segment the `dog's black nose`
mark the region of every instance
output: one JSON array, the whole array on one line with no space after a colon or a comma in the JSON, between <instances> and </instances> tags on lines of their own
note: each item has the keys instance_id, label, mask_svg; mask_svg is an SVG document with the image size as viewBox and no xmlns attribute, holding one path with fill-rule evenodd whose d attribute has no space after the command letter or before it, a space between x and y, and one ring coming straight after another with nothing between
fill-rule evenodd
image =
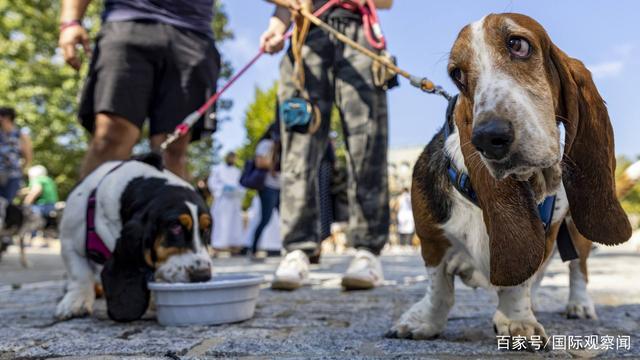
<instances>
[{"instance_id":1,"label":"dog's black nose","mask_svg":"<svg viewBox=\"0 0 640 360\"><path fill-rule=\"evenodd\" d=\"M205 282L210 280L211 278L211 270L208 268L202 268L198 269L194 269L189 271L188 273L190 282Z\"/></svg>"},{"instance_id":2,"label":"dog's black nose","mask_svg":"<svg viewBox=\"0 0 640 360\"><path fill-rule=\"evenodd\" d=\"M483 154L486 158L494 160L500 160L506 157L514 140L514 131L510 122L499 118L495 118L482 122L474 127L471 141L475 148Z\"/></svg>"}]
</instances>

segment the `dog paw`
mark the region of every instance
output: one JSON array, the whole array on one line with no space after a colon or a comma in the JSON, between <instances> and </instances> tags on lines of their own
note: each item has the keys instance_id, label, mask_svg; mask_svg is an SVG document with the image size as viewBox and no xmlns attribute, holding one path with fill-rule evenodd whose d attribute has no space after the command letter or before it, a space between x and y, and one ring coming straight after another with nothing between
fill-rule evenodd
<instances>
[{"instance_id":1,"label":"dog paw","mask_svg":"<svg viewBox=\"0 0 640 360\"><path fill-rule=\"evenodd\" d=\"M593 302L577 302L571 301L567 304L566 313L566 317L569 319L592 319L596 320L598 318L595 309Z\"/></svg>"},{"instance_id":2,"label":"dog paw","mask_svg":"<svg viewBox=\"0 0 640 360\"><path fill-rule=\"evenodd\" d=\"M396 324L385 334L385 337L392 338L422 340L434 339L440 334L444 327L445 321L436 322L429 313L420 308L419 303L416 303L413 307L403 314Z\"/></svg>"},{"instance_id":3,"label":"dog paw","mask_svg":"<svg viewBox=\"0 0 640 360\"><path fill-rule=\"evenodd\" d=\"M94 299L94 295L90 294L85 294L77 292L68 292L58 304L57 306L55 315L58 320L63 320L90 315L92 312Z\"/></svg>"},{"instance_id":4,"label":"dog paw","mask_svg":"<svg viewBox=\"0 0 640 360\"><path fill-rule=\"evenodd\" d=\"M405 324L400 322L393 326L385 335L386 338L408 339L419 340L428 340L437 338L441 331L438 327L428 324Z\"/></svg>"},{"instance_id":5,"label":"dog paw","mask_svg":"<svg viewBox=\"0 0 640 360\"><path fill-rule=\"evenodd\" d=\"M508 318L501 313L497 313L494 317L494 330L498 337L509 337L512 350L542 350L547 341L548 337L543 327L535 318L531 319L523 319L513 320ZM519 341L523 339L526 341Z\"/></svg>"}]
</instances>

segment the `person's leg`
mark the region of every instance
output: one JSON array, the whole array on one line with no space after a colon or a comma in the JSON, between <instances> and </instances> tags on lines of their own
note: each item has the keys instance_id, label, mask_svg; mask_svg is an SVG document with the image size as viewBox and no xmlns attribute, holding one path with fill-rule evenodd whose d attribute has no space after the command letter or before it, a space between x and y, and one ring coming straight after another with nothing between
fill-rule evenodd
<instances>
[{"instance_id":1,"label":"person's leg","mask_svg":"<svg viewBox=\"0 0 640 360\"><path fill-rule=\"evenodd\" d=\"M321 162L319 172L319 179L318 194L320 213L320 237L321 242L331 235L331 225L333 221L333 207L331 193L331 183L332 163L325 154Z\"/></svg>"},{"instance_id":2,"label":"person's leg","mask_svg":"<svg viewBox=\"0 0 640 360\"><path fill-rule=\"evenodd\" d=\"M384 279L381 262L377 257L388 240L390 220L387 175L387 147L388 137L386 92L374 85L371 68L372 60L346 46L336 68L336 94L338 107L342 115L344 132L346 136L349 172L348 193L350 209L349 214L349 243L359 250L342 278L342 284L347 290L356 289L368 289L381 285ZM342 31L362 44L367 44L358 24L351 22L343 26Z\"/></svg>"},{"instance_id":3,"label":"person's leg","mask_svg":"<svg viewBox=\"0 0 640 360\"><path fill-rule=\"evenodd\" d=\"M5 190L5 200L6 198L9 203L12 203L18 192L21 186L22 180L21 178L10 178L7 183Z\"/></svg>"},{"instance_id":4,"label":"person's leg","mask_svg":"<svg viewBox=\"0 0 640 360\"><path fill-rule=\"evenodd\" d=\"M163 153L163 158L164 166L170 171L182 178L188 180L187 163L188 165L188 148L191 137L190 133L189 133L179 138L178 139L167 147L167 148ZM158 134L151 136L151 149L158 149L167 136L166 134Z\"/></svg>"},{"instance_id":5,"label":"person's leg","mask_svg":"<svg viewBox=\"0 0 640 360\"><path fill-rule=\"evenodd\" d=\"M310 33L303 49L305 70L305 86L312 101L320 108L322 124L314 134L288 131L285 126L281 126L283 150L281 172L282 185L281 198L281 230L284 248L288 251L301 250L309 256L317 254L320 240L319 207L317 196L318 184L318 167L327 145L333 99L332 76L332 67L333 47L327 35L318 28L313 28ZM281 61L278 97L280 102L299 95L293 82L293 59L290 51Z\"/></svg>"},{"instance_id":6,"label":"person's leg","mask_svg":"<svg viewBox=\"0 0 640 360\"><path fill-rule=\"evenodd\" d=\"M278 190L269 188L265 188L259 192L259 194L261 205L261 220L259 224L254 233L251 251L254 256L257 251L260 238L264 229L268 224L272 216L274 210L278 204L278 198L280 194Z\"/></svg>"},{"instance_id":7,"label":"person's leg","mask_svg":"<svg viewBox=\"0 0 640 360\"><path fill-rule=\"evenodd\" d=\"M115 160L125 160L129 158L133 147L139 139L140 131L138 127L123 117L113 114L101 113L96 115L95 120L95 130L87 152L83 161L80 173L82 179L104 162Z\"/></svg>"},{"instance_id":8,"label":"person's leg","mask_svg":"<svg viewBox=\"0 0 640 360\"><path fill-rule=\"evenodd\" d=\"M7 179L5 184L0 185L0 197L8 201L8 194L7 196L8 190L8 183L9 179Z\"/></svg>"},{"instance_id":9,"label":"person's leg","mask_svg":"<svg viewBox=\"0 0 640 360\"><path fill-rule=\"evenodd\" d=\"M349 182L348 192L350 208L349 221L349 235L351 246L368 250L377 256L388 241L390 220L388 184L387 175L387 157L388 135L386 91L374 86L371 69L372 61L349 47L345 47L341 64L336 71L336 93L338 106L342 114L348 152ZM360 43L367 44L359 29L359 25L353 22L343 29L350 36L356 38Z\"/></svg>"}]
</instances>

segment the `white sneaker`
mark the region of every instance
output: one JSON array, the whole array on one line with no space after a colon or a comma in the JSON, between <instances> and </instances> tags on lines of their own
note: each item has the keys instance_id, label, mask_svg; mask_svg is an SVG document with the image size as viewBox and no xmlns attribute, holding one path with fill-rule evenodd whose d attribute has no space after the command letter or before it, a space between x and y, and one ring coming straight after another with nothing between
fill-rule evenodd
<instances>
[{"instance_id":1,"label":"white sneaker","mask_svg":"<svg viewBox=\"0 0 640 360\"><path fill-rule=\"evenodd\" d=\"M304 282L308 280L309 276L309 258L302 250L296 250L295 251L288 253L282 261L276 271L274 279L271 285L271 289L284 290L294 290L302 286Z\"/></svg>"},{"instance_id":2,"label":"white sneaker","mask_svg":"<svg viewBox=\"0 0 640 360\"><path fill-rule=\"evenodd\" d=\"M364 290L373 288L382 285L384 278L382 269L382 265L378 257L367 250L359 249L356 254L345 274L343 275L342 282L342 286L347 290Z\"/></svg>"}]
</instances>

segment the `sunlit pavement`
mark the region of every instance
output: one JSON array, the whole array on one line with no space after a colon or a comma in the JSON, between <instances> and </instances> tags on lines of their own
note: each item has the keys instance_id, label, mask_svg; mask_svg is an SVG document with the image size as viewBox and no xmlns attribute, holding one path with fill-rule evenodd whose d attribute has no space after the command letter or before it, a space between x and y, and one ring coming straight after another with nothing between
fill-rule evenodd
<instances>
[{"instance_id":1,"label":"sunlit pavement","mask_svg":"<svg viewBox=\"0 0 640 360\"><path fill-rule=\"evenodd\" d=\"M456 282L456 302L444 333L437 340L421 341L385 339L383 335L404 310L424 294L424 268L418 253L395 250L382 256L387 280L385 286L371 291L346 293L340 289L340 275L347 268L349 255L324 256L321 266L314 267L311 284L295 292L274 292L266 287L262 290L254 319L240 323L220 326L201 326L165 328L157 324L151 312L142 320L127 324L115 323L107 319L104 301L98 300L94 316L57 323L52 316L57 300L63 295L64 269L55 248L45 249L28 249L29 269L20 267L14 248L0 263L0 359L17 357L36 358L63 356L111 355L115 357L185 358L224 357L307 358L414 358L472 355L480 358L527 356L498 350L491 321L496 302L495 295L491 291L471 289ZM600 320L567 320L562 313L567 299L568 269L556 258L549 267L537 299L537 316L549 335L630 335L631 349L600 353L601 357L640 357L640 254L628 247L624 249L598 249L590 260L590 289L596 303ZM258 272L270 276L279 259L269 259L263 263L251 263L242 258L215 259L216 272ZM567 351L555 350L544 355L561 358L572 357Z\"/></svg>"}]
</instances>

